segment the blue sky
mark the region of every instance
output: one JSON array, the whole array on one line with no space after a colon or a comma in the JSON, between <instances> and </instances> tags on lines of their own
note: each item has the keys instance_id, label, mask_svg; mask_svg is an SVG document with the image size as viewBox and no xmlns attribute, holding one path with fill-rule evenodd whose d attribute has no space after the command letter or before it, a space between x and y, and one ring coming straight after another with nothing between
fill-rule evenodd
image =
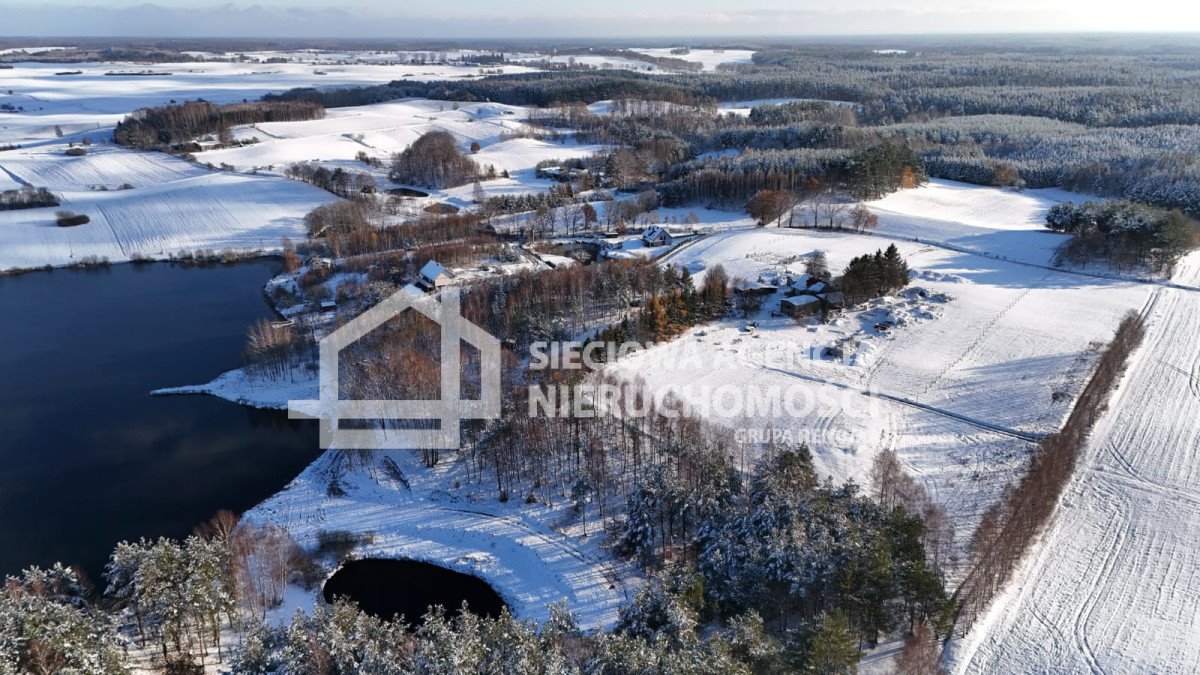
<instances>
[{"instance_id":1,"label":"blue sky","mask_svg":"<svg viewBox=\"0 0 1200 675\"><path fill-rule=\"evenodd\" d=\"M526 38L541 37L821 35L974 32L1153 31L1200 32L1200 7L1177 0L1039 0L946 0L942 2L882 0L841 0L837 2L805 0L613 0L586 3L537 0L405 0L398 2L291 0L284 2L230 2L226 0L155 0L148 2L113 0L0 0L0 33L10 35L114 35L440 38L444 37Z\"/></svg>"}]
</instances>

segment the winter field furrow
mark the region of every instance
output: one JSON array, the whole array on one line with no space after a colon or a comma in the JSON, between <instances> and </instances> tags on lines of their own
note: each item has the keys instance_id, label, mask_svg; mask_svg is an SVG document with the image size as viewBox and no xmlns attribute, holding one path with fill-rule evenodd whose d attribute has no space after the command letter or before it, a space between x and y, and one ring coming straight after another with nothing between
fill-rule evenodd
<instances>
[{"instance_id":1,"label":"winter field furrow","mask_svg":"<svg viewBox=\"0 0 1200 675\"><path fill-rule=\"evenodd\" d=\"M181 179L207 175L207 171L182 160L163 153L133 151L111 146L91 146L87 155L80 157L64 157L61 147L12 152L0 154L0 167L26 184L58 191L84 190L94 186L115 190L126 184L139 188Z\"/></svg>"},{"instance_id":2,"label":"winter field furrow","mask_svg":"<svg viewBox=\"0 0 1200 675\"><path fill-rule=\"evenodd\" d=\"M201 249L216 251L276 250L284 237L300 238L304 236L303 216L318 205L333 198L328 193L304 184L271 177L203 173L199 176L139 189L107 191L64 192L62 208L89 215L91 223L63 229L54 225L56 207L0 212L0 269L76 264L89 256L103 257L115 262L128 260L139 255L160 258Z\"/></svg>"},{"instance_id":3,"label":"winter field furrow","mask_svg":"<svg viewBox=\"0 0 1200 675\"><path fill-rule=\"evenodd\" d=\"M1200 527L1200 432L1194 423L1200 416L1200 298L1193 293L1164 288L1149 315L1146 342L1132 360L1126 377L1094 435L1047 533L1009 588L954 653L957 672L1193 672L1200 659L1200 627L1195 610L1200 596L1200 551L1195 542Z\"/></svg>"}]
</instances>

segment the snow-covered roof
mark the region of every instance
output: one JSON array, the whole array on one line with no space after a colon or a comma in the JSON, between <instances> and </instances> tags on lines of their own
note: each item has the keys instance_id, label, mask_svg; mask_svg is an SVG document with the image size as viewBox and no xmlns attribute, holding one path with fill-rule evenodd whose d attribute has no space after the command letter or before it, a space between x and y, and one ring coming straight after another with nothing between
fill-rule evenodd
<instances>
[{"instance_id":1,"label":"snow-covered roof","mask_svg":"<svg viewBox=\"0 0 1200 675\"><path fill-rule=\"evenodd\" d=\"M652 240L664 236L669 237L673 235L665 228L661 226L655 225L646 229L643 233L643 238Z\"/></svg>"},{"instance_id":2,"label":"snow-covered roof","mask_svg":"<svg viewBox=\"0 0 1200 675\"><path fill-rule=\"evenodd\" d=\"M820 299L815 296L809 295L802 295L785 298L780 303L784 305L801 306L808 305L814 303L820 302Z\"/></svg>"},{"instance_id":3,"label":"snow-covered roof","mask_svg":"<svg viewBox=\"0 0 1200 675\"><path fill-rule=\"evenodd\" d=\"M756 281L749 281L751 282L746 282L734 288L746 291L759 291L770 290L774 291L777 287L772 284Z\"/></svg>"},{"instance_id":4,"label":"snow-covered roof","mask_svg":"<svg viewBox=\"0 0 1200 675\"><path fill-rule=\"evenodd\" d=\"M420 275L425 278L431 280L435 280L443 274L445 274L452 277L453 275L441 265L434 260L430 260L424 265L420 271Z\"/></svg>"}]
</instances>

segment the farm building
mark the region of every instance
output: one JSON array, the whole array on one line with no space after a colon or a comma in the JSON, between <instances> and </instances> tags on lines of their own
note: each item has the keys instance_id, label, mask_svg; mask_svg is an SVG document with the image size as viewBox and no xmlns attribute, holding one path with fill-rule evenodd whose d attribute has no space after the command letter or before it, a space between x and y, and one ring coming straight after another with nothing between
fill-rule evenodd
<instances>
[{"instance_id":1,"label":"farm building","mask_svg":"<svg viewBox=\"0 0 1200 675\"><path fill-rule=\"evenodd\" d=\"M733 292L740 295L759 296L771 295L777 291L776 286L759 281L737 283L733 287Z\"/></svg>"},{"instance_id":2,"label":"farm building","mask_svg":"<svg viewBox=\"0 0 1200 675\"><path fill-rule=\"evenodd\" d=\"M780 307L782 314L796 318L813 315L818 313L822 305L821 299L812 295L799 295L788 297L781 300Z\"/></svg>"}]
</instances>

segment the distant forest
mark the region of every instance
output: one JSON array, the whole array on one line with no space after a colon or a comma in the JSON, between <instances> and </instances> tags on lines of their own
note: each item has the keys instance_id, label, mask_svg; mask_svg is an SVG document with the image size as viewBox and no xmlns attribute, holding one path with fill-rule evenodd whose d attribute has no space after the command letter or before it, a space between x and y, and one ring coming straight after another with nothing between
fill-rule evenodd
<instances>
[{"instance_id":1,"label":"distant forest","mask_svg":"<svg viewBox=\"0 0 1200 675\"><path fill-rule=\"evenodd\" d=\"M493 76L476 80L447 82L396 81L383 85L328 91L298 89L265 98L269 100L308 100L330 107L368 104L412 96L457 101L488 101L559 109L563 114L552 117L594 140L601 134L613 142L655 138L657 144L676 143L690 161L711 150L857 151L885 142L907 146L921 155L930 176L990 185L1066 188L1200 213L1200 54L1176 44L1137 47L1131 42L1062 53L1049 38L1039 43L974 44L901 54L878 54L858 46L826 45L759 50L750 64L724 64L716 72L663 74L584 70ZM793 104L769 111L765 105L748 118L719 115L715 102L782 98L820 99L839 103ZM672 104L599 120L578 105L625 98ZM688 124L672 124L671 118L687 119Z\"/></svg>"}]
</instances>

